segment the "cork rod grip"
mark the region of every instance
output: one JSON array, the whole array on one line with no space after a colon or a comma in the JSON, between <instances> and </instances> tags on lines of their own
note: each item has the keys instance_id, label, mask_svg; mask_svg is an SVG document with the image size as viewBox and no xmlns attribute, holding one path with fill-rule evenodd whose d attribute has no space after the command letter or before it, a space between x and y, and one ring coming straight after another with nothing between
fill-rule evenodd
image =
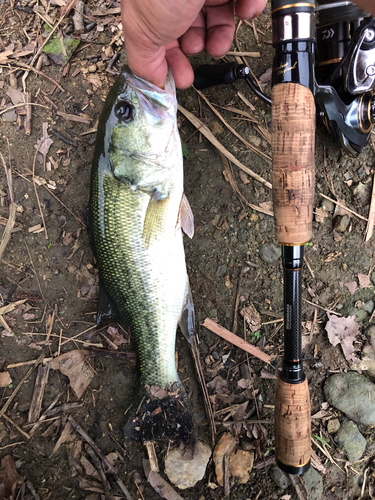
<instances>
[{"instance_id":1,"label":"cork rod grip","mask_svg":"<svg viewBox=\"0 0 375 500\"><path fill-rule=\"evenodd\" d=\"M311 449L311 427L310 402L308 385L306 378L301 384L289 384L278 378L276 393L275 408L275 443L276 459L280 466L286 466L290 468L289 473L299 473L309 464ZM286 467L282 467L284 471Z\"/></svg>"},{"instance_id":2,"label":"cork rod grip","mask_svg":"<svg viewBox=\"0 0 375 500\"><path fill-rule=\"evenodd\" d=\"M303 244L309 241L311 237L315 176L315 102L312 92L307 88L299 84L290 83L274 85L272 92L272 144L273 162L272 169L273 201L275 220L275 238L281 245L294 245Z\"/></svg>"}]
</instances>

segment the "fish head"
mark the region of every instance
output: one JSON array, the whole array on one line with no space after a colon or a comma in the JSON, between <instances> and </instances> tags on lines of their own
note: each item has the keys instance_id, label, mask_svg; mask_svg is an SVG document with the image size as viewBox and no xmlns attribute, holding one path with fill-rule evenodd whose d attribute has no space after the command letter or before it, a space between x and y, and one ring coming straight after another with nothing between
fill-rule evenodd
<instances>
[{"instance_id":1,"label":"fish head","mask_svg":"<svg viewBox=\"0 0 375 500\"><path fill-rule=\"evenodd\" d=\"M168 176L168 171L175 161L176 151L181 149L176 120L177 108L176 93L173 78L169 71L164 90L134 75L127 67L119 77L114 87L115 97L111 96L113 102L108 121L111 125L109 134L108 153L114 175L120 180L127 182L133 190L140 188L146 191L155 191L155 184L163 184Z\"/></svg>"}]
</instances>

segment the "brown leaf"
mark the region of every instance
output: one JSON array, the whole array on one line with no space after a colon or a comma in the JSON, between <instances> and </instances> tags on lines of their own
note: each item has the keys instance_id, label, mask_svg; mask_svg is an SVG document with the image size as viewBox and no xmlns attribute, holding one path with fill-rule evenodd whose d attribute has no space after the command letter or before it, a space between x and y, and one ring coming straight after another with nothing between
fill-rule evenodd
<instances>
[{"instance_id":1,"label":"brown leaf","mask_svg":"<svg viewBox=\"0 0 375 500\"><path fill-rule=\"evenodd\" d=\"M0 386L1 388L6 387L10 384L12 383L12 379L8 371L4 372L0 372Z\"/></svg>"},{"instance_id":2,"label":"brown leaf","mask_svg":"<svg viewBox=\"0 0 375 500\"><path fill-rule=\"evenodd\" d=\"M219 375L217 375L212 381L207 384L207 387L213 389L217 394L221 394L228 395L230 392L228 388L228 381L224 379Z\"/></svg>"},{"instance_id":3,"label":"brown leaf","mask_svg":"<svg viewBox=\"0 0 375 500\"><path fill-rule=\"evenodd\" d=\"M327 313L329 320L325 327L331 344L335 346L340 343L345 357L348 361L357 362L360 360L353 354L355 350L353 344L356 340L356 336L360 333L359 325L355 321L355 315L347 317L349 318L342 317L338 317L333 314Z\"/></svg>"},{"instance_id":4,"label":"brown leaf","mask_svg":"<svg viewBox=\"0 0 375 500\"><path fill-rule=\"evenodd\" d=\"M71 386L78 398L80 398L90 383L94 375L94 369L86 362L85 356L89 354L88 351L82 350L72 350L50 361L51 368L60 370L64 375L68 376Z\"/></svg>"},{"instance_id":5,"label":"brown leaf","mask_svg":"<svg viewBox=\"0 0 375 500\"><path fill-rule=\"evenodd\" d=\"M230 476L231 476L237 479L238 483L243 484L247 483L249 479L249 473L253 467L254 457L254 451L246 451L240 449L230 455L229 468Z\"/></svg>"},{"instance_id":6,"label":"brown leaf","mask_svg":"<svg viewBox=\"0 0 375 500\"><path fill-rule=\"evenodd\" d=\"M224 433L221 437L219 441L215 447L213 454L213 460L215 464L215 470L217 481L221 487L223 485L224 471L224 456L229 456L234 450L236 446L236 440L233 435L229 433Z\"/></svg>"},{"instance_id":7,"label":"brown leaf","mask_svg":"<svg viewBox=\"0 0 375 500\"><path fill-rule=\"evenodd\" d=\"M354 294L357 289L358 286L356 282L354 281L352 282L340 284L342 286L348 287L347 288L352 295Z\"/></svg>"},{"instance_id":8,"label":"brown leaf","mask_svg":"<svg viewBox=\"0 0 375 500\"><path fill-rule=\"evenodd\" d=\"M16 469L14 463L13 459L11 455L7 455L2 458L1 462L0 473L0 500L13 500L17 484L18 478L19 477Z\"/></svg>"},{"instance_id":9,"label":"brown leaf","mask_svg":"<svg viewBox=\"0 0 375 500\"><path fill-rule=\"evenodd\" d=\"M248 306L243 308L240 312L240 314L244 317L252 332L255 332L261 328L261 319L260 315L252 303Z\"/></svg>"},{"instance_id":10,"label":"brown leaf","mask_svg":"<svg viewBox=\"0 0 375 500\"><path fill-rule=\"evenodd\" d=\"M46 122L47 123L43 123L43 133L42 138L38 140L36 144L34 146L37 150L38 152L42 154L44 162L46 161L46 156L48 152L50 147L53 143L54 141L49 137L47 132L48 128L48 123Z\"/></svg>"},{"instance_id":11,"label":"brown leaf","mask_svg":"<svg viewBox=\"0 0 375 500\"><path fill-rule=\"evenodd\" d=\"M320 223L323 223L325 218L328 217L328 213L322 207L318 207L315 211L315 220Z\"/></svg>"},{"instance_id":12,"label":"brown leaf","mask_svg":"<svg viewBox=\"0 0 375 500\"><path fill-rule=\"evenodd\" d=\"M358 272L357 277L359 281L360 288L366 288L370 285L371 281L368 275L367 275L359 273Z\"/></svg>"}]
</instances>

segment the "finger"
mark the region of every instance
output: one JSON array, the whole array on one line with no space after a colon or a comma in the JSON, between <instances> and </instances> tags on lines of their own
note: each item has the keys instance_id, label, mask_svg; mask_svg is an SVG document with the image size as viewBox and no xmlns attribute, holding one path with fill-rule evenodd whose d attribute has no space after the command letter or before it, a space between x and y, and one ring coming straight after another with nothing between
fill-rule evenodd
<instances>
[{"instance_id":1,"label":"finger","mask_svg":"<svg viewBox=\"0 0 375 500\"><path fill-rule=\"evenodd\" d=\"M205 45L206 37L206 28L204 15L201 11L195 20L187 31L180 39L180 46L182 51L187 55L191 55L196 54L200 52L204 49Z\"/></svg>"},{"instance_id":2,"label":"finger","mask_svg":"<svg viewBox=\"0 0 375 500\"><path fill-rule=\"evenodd\" d=\"M152 47L144 48L134 44L132 42L125 40L127 55L127 59L128 65L134 74L148 81L161 88L163 88L167 75L168 69L165 57L166 49L163 47Z\"/></svg>"},{"instance_id":3,"label":"finger","mask_svg":"<svg viewBox=\"0 0 375 500\"><path fill-rule=\"evenodd\" d=\"M267 0L236 0L235 7L235 12L236 16L243 20L246 19L253 18L259 15L263 11L267 4Z\"/></svg>"},{"instance_id":4,"label":"finger","mask_svg":"<svg viewBox=\"0 0 375 500\"><path fill-rule=\"evenodd\" d=\"M207 7L206 12L206 24L207 30L206 45L206 49L209 54L214 57L222 57L230 48L232 43L235 30L234 15L234 1L230 1L218 6Z\"/></svg>"},{"instance_id":5,"label":"finger","mask_svg":"<svg viewBox=\"0 0 375 500\"><path fill-rule=\"evenodd\" d=\"M176 87L180 89L184 89L189 87L192 85L194 78L194 74L190 63L187 58L178 45L174 45L166 50L166 59L169 66L172 72L175 82Z\"/></svg>"}]
</instances>

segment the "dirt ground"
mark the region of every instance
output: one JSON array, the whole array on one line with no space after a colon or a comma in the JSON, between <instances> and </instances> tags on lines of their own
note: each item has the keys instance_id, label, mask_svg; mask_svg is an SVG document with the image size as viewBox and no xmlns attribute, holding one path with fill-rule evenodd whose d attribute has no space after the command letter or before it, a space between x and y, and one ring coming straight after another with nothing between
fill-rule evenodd
<instances>
[{"instance_id":1,"label":"dirt ground","mask_svg":"<svg viewBox=\"0 0 375 500\"><path fill-rule=\"evenodd\" d=\"M33 54L16 55L31 43L43 42L44 21L53 27L63 14L59 7L45 2L0 0L0 110L11 101L8 93L11 86L31 93L32 111L31 135L24 133L25 109L19 106L15 123L0 119L0 150L7 165L11 167L16 215L15 229L5 250L0 271L2 306L22 300L10 313L1 308L0 371L9 371L11 379L1 391L0 416L0 458L11 454L20 478L14 499L100 499L103 489L100 480L95 483L86 461L92 460L86 441L68 426L70 414L105 454L116 453L118 474L134 498L154 499L161 498L146 481L141 462L147 455L142 445L123 446L122 431L136 378L136 361L131 336L117 325L103 336L95 330L98 277L85 226L96 124L106 95L123 61L119 4L111 1L89 2L84 19L85 31L80 35L73 31L72 12L63 19L56 32L64 38L69 31L82 41L66 65L43 65L38 73L32 70L23 84L20 62L34 65ZM206 384L219 375L227 382L227 392L208 388L216 424L215 443L226 430L237 436L240 448L255 451L255 465L246 484L230 483L230 498L263 499L298 498L293 485L282 491L269 476L274 454L273 411L276 382L273 368L237 349L200 325L205 318L212 318L226 328L246 338L275 358L275 366L281 367L283 348L282 322L283 306L281 260L268 264L259 257L263 243L275 243L272 217L248 206L244 200L258 208L271 201L271 190L232 164L225 164L219 151L180 113L179 126L185 149L185 191L195 216L195 237L185 241L186 257L196 313L199 355ZM325 328L328 309L348 317L374 299L374 287L371 281L361 288L357 274L371 276L375 260L373 238L364 244L374 165L374 152L370 145L356 158L347 157L321 127L317 130L315 215L312 244L306 247L303 289L303 338L305 367L311 393L312 414L328 410L312 420L313 447L323 468L324 500L360 498L364 475L374 452L374 429L361 427L368 444L362 461L350 465L327 431L327 422L334 417L343 418L339 411L326 406L322 386L329 373L351 370L339 346L330 345ZM233 129L264 155L258 155L232 134L194 89L178 92L178 102L207 125L218 141L242 163L269 182L271 175L269 134L271 110L241 82L205 90L204 94ZM53 368L49 371L41 404L41 415L55 399L56 414L51 414L34 430L30 424L29 415L37 370L31 362L42 355L46 359L83 348L93 370L92 382L78 399L65 375ZM242 23L238 31L239 51L259 52L259 56L246 59L258 78L272 65L270 4L253 25ZM190 394L200 437L213 447L210 428L191 352L179 332L177 342L180 377ZM214 463L210 460L204 477L194 488L180 492L184 499L223 499L223 489L217 485ZM2 164L0 171L0 222L5 226L10 210L9 187ZM252 304L259 313L262 325L257 332L247 328L239 311ZM354 211L345 230L337 225L343 217L323 195L339 201ZM372 320L371 311L360 317L360 331L355 344L356 355L361 356L366 328ZM44 122L53 141L43 162L34 145L42 138ZM236 409L248 399L243 418L263 421L243 427L233 420ZM123 498L114 476L108 475L114 498ZM211 61L207 55L192 58L193 65ZM168 446L157 445L160 465ZM251 383L245 391L237 383L244 378ZM355 282L357 286L353 293L344 285ZM1 58L4 50L13 52L6 61ZM65 442L55 449L64 429ZM117 51L122 57L108 67ZM250 102L250 108L239 96L243 94ZM366 186L359 192L353 189L360 184Z\"/></svg>"}]
</instances>

